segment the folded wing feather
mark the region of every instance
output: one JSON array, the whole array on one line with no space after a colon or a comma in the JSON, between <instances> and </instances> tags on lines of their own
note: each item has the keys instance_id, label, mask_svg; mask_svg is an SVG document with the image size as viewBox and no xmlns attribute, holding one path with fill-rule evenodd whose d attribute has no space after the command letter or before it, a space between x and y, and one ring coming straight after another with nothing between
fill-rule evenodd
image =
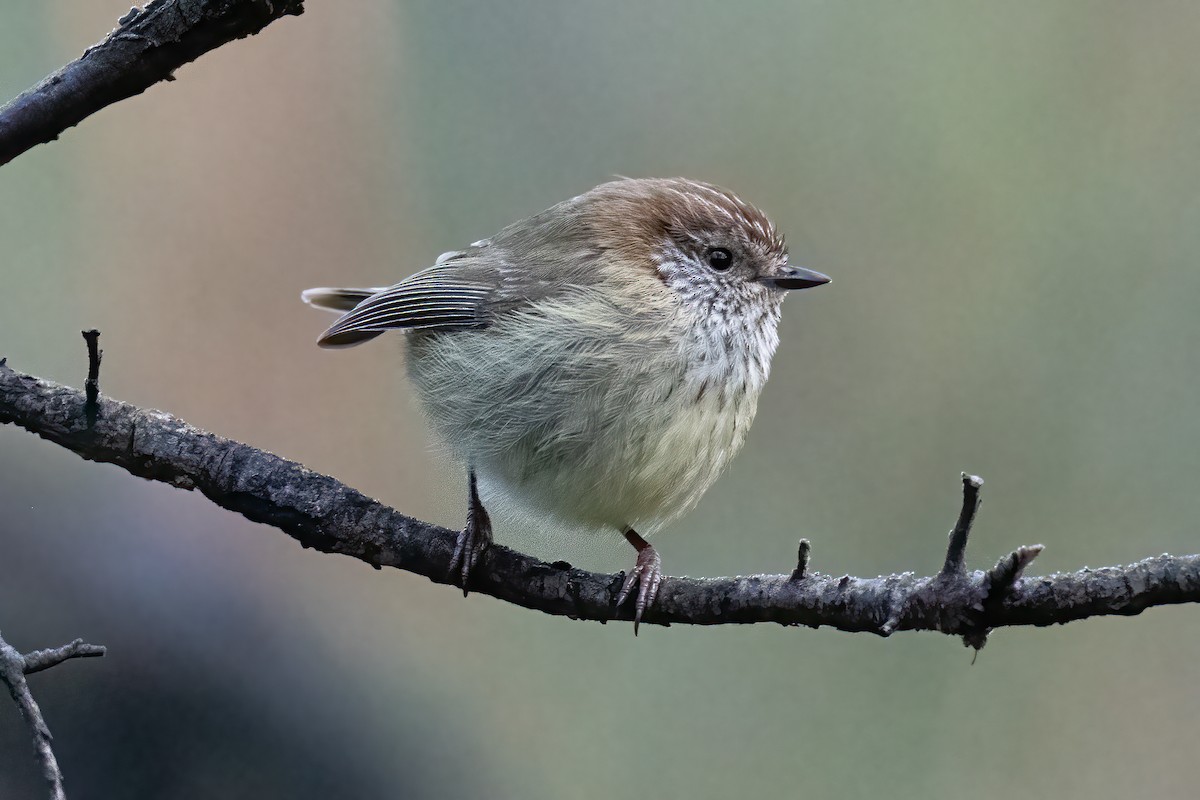
<instances>
[{"instance_id":1,"label":"folded wing feather","mask_svg":"<svg viewBox=\"0 0 1200 800\"><path fill-rule=\"evenodd\" d=\"M302 298L311 305L329 310L348 311L318 339L319 346L329 348L354 346L392 329L454 329L482 327L486 324L480 308L492 291L488 286L467 280L455 269L444 262L420 272L393 286L380 289L312 289L303 293Z\"/></svg>"}]
</instances>

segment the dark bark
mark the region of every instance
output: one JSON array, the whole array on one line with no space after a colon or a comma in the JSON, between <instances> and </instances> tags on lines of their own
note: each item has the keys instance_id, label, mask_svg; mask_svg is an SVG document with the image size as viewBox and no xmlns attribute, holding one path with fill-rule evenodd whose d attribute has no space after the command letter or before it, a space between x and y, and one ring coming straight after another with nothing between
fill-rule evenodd
<instances>
[{"instance_id":1,"label":"dark bark","mask_svg":"<svg viewBox=\"0 0 1200 800\"><path fill-rule=\"evenodd\" d=\"M297 15L303 12L303 0L154 0L141 9L131 9L103 41L88 49L83 55L0 108L0 166L35 146L56 139L61 133L106 106L138 94L158 82L172 79L175 70L209 51L238 38L255 34L268 24L284 16Z\"/></svg>"},{"instance_id":2,"label":"dark bark","mask_svg":"<svg viewBox=\"0 0 1200 800\"><path fill-rule=\"evenodd\" d=\"M808 569L809 548L801 544L798 568L791 573L714 579L664 578L658 599L642 619L646 624L711 624L772 622L888 634L903 630L934 630L963 637L968 644L981 648L991 628L1016 625L1048 625L1102 615L1135 615L1149 606L1200 601L1200 556L1158 556L1130 565L1040 577L1021 577L1021 572L1040 551L1040 546L1017 548L989 571L966 572L962 559L981 481L964 474L964 510L952 536L944 568L932 577L902 574L873 578L822 575ZM377 567L397 567L445 584L457 579L447 573L458 533L406 516L334 480L286 459L196 428L168 414L100 396L95 423L88 427L85 392L17 372L0 362L0 422L17 424L90 460L113 463L135 475L199 491L223 507L286 532L306 547L355 557ZM484 552L472 576L472 589L528 608L588 620L632 619L630 607L614 608L623 576L587 572L562 562L548 563L494 544Z\"/></svg>"}]
</instances>

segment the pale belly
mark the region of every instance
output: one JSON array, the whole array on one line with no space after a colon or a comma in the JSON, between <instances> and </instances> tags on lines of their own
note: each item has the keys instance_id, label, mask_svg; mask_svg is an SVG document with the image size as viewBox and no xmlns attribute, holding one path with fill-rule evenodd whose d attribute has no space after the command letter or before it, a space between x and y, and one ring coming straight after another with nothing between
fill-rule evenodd
<instances>
[{"instance_id":1,"label":"pale belly","mask_svg":"<svg viewBox=\"0 0 1200 800\"><path fill-rule=\"evenodd\" d=\"M629 525L647 533L688 510L711 485L740 446L753 419L761 381L748 381L726 369L692 371L671 351L670 341L605 340L595 332L559 331L505 338L503 329L410 336L409 373L438 432L459 459L476 469L484 485L530 512L550 515L575 526L622 528Z\"/></svg>"},{"instance_id":2,"label":"pale belly","mask_svg":"<svg viewBox=\"0 0 1200 800\"><path fill-rule=\"evenodd\" d=\"M550 429L513 443L511 450L479 459L478 468L511 500L574 524L599 527L633 527L647 534L690 509L714 482L743 441L753 413L751 403L738 403L739 408L751 407L750 413L738 413L731 403L722 409L712 400L676 404L668 400L623 406L620 421L610 423L603 433L584 442Z\"/></svg>"}]
</instances>

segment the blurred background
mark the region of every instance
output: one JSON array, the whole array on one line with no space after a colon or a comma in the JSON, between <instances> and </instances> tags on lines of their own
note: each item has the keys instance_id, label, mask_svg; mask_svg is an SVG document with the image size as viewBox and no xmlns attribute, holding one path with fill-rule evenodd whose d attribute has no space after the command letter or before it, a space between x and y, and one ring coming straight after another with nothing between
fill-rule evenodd
<instances>
[{"instance_id":1,"label":"blurred background","mask_svg":"<svg viewBox=\"0 0 1200 800\"><path fill-rule=\"evenodd\" d=\"M1184 3L534 2L310 2L308 12L203 57L148 93L108 108L0 170L0 353L16 368L81 387L86 371L82 327L102 330L102 391L303 462L417 517L456 527L463 516L463 476L438 456L402 373L397 339L332 353L313 346L329 319L298 302L309 285L380 285L614 175L696 177L729 186L767 211L788 237L794 261L833 275L834 284L786 303L780 352L746 448L699 507L658 539L668 573L709 576L791 569L798 536L813 540L815 570L864 575L938 569L958 506L960 469L988 480L968 558L979 569L1020 543L1045 543L1035 573L1198 551L1200 269L1200 7ZM890 638L770 626L643 629L557 619L341 557L306 552L284 534L218 509L201 497L84 461L15 428L0 428L0 630L22 651L81 638L110 647L105 660L75 661L32 678L73 798L728 796L734 793L821 797L1185 796L1194 791L1200 608L1178 607L1048 629L1001 629L977 661L952 637L909 633ZM129 1L0 0L0 97L11 98L100 39ZM42 796L27 734L12 705L0 702L0 797ZM583 546L537 541L508 525L499 541L611 572L629 566L629 548L617 537Z\"/></svg>"}]
</instances>

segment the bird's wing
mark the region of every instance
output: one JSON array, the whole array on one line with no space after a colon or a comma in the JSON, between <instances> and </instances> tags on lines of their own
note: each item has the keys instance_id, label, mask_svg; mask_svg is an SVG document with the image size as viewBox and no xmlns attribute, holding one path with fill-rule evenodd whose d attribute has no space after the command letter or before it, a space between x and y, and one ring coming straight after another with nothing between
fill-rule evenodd
<instances>
[{"instance_id":1,"label":"bird's wing","mask_svg":"<svg viewBox=\"0 0 1200 800\"><path fill-rule=\"evenodd\" d=\"M317 344L329 348L354 346L392 329L428 329L447 330L484 327L487 323L481 309L493 291L479 270L463 269L466 265L447 259L392 286L376 290L332 289L309 290L304 296L309 303L321 307L336 307L338 302L346 303L350 310L321 335Z\"/></svg>"},{"instance_id":2,"label":"bird's wing","mask_svg":"<svg viewBox=\"0 0 1200 800\"><path fill-rule=\"evenodd\" d=\"M458 330L483 328L499 317L534 308L539 301L553 294L589 286L597 279L593 261L603 252L595 248L574 249L564 254L563 240L570 242L583 238L582 222L573 210L579 197L501 230L496 236L473 243L467 249L443 253L432 266L395 285L379 290L349 289L313 289L303 295L310 304L335 310L350 310L322 335L317 343L323 347L348 347L367 341L390 329Z\"/></svg>"}]
</instances>

